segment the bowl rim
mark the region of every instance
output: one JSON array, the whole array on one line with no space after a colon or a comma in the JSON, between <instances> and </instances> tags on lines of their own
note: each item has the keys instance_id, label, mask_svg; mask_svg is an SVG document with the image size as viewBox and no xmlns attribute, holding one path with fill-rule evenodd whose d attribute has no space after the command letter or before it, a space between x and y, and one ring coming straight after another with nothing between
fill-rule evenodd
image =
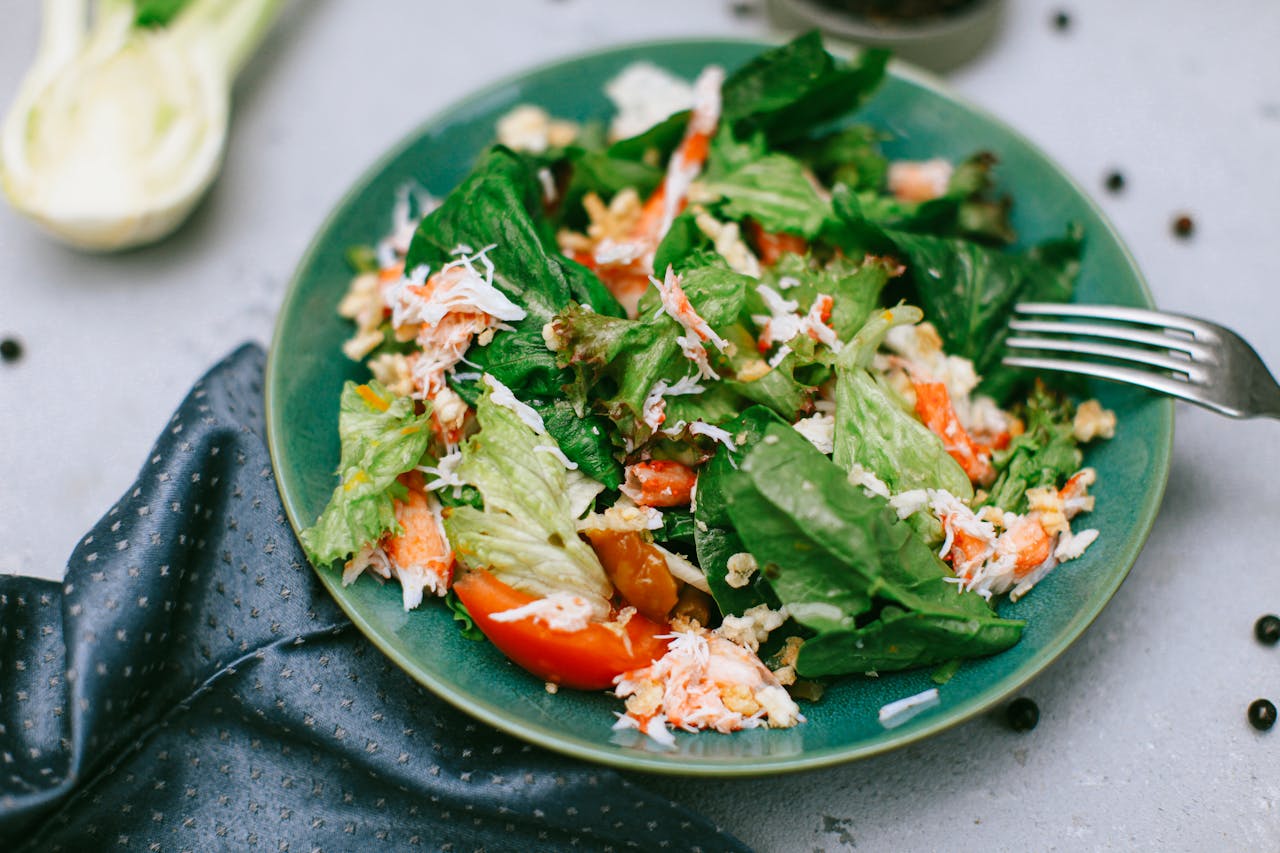
<instances>
[{"instance_id":1,"label":"bowl rim","mask_svg":"<svg viewBox=\"0 0 1280 853\"><path fill-rule=\"evenodd\" d=\"M880 24L824 7L813 0L769 0L774 4L785 9L786 14L806 17L810 25L821 28L826 35L844 39L861 39L870 44L882 44L895 43L904 48L917 44L927 44L963 33L980 26L992 16L1000 13L1003 0L974 0L971 6L954 13L927 19L917 24L907 23Z\"/></svg>"},{"instance_id":2,"label":"bowl rim","mask_svg":"<svg viewBox=\"0 0 1280 853\"><path fill-rule=\"evenodd\" d=\"M1164 429L1151 437L1155 451L1149 471L1154 477L1136 525L1137 536L1131 537L1115 561L1123 566L1094 607L1077 612L1064 631L1037 656L997 681L993 688L949 708L944 717L900 736L859 746L837 746L780 758L751 756L732 763L681 761L652 757L645 753L607 750L570 734L554 735L527 728L500 707L481 703L455 690L450 682L420 668L417 662L380 641L368 619L342 595L338 579L331 571L312 566L312 570L364 637L416 681L459 710L514 737L571 757L621 769L673 776L716 778L745 777L818 769L886 753L933 736L968 721L998 705L1042 673L1078 639L1114 597L1147 542L1164 497L1172 459L1175 406L1169 397L1155 399ZM275 388L282 374L281 333L301 292L302 272L310 267L336 219L374 179L432 128L466 109L473 101L485 98L531 75L612 53L650 50L676 45L701 46L724 45L769 48L785 41L773 33L762 37L679 37L614 43L600 48L563 56L516 71L468 92L413 127L363 171L325 216L293 270L274 325L263 379L267 443L277 490L295 536L304 528L296 501L281 476L282 438L281 408L275 404ZM1156 305L1149 287L1128 246L1092 196L1037 144L996 116L959 95L936 75L895 58L889 65L890 72L952 102L997 127L1042 159L1082 200L1116 244L1131 270L1148 307ZM825 44L831 54L846 57L852 52L842 45Z\"/></svg>"}]
</instances>

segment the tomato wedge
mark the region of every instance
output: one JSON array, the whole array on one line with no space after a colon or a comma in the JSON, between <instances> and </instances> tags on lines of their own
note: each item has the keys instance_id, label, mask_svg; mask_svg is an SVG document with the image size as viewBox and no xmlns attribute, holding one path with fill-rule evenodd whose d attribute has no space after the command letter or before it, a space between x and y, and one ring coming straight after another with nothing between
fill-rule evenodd
<instances>
[{"instance_id":1,"label":"tomato wedge","mask_svg":"<svg viewBox=\"0 0 1280 853\"><path fill-rule=\"evenodd\" d=\"M486 571L470 571L455 581L453 588L477 626L495 646L514 662L543 680L578 689L599 691L613 686L615 677L630 670L646 666L665 653L669 641L659 638L669 630L665 624L658 624L637 613L623 626L610 627L605 623L595 623L576 631L555 631L533 618L501 623L491 615L526 605L537 598L511 587Z\"/></svg>"}]
</instances>

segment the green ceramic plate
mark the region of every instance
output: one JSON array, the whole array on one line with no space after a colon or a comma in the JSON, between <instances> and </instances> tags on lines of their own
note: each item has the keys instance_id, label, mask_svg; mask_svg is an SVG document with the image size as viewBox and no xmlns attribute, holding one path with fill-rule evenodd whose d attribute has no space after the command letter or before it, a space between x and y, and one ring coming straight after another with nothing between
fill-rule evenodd
<instances>
[{"instance_id":1,"label":"green ceramic plate","mask_svg":"<svg viewBox=\"0 0 1280 853\"><path fill-rule=\"evenodd\" d=\"M1020 644L996 657L968 663L940 690L941 703L891 731L878 723L879 706L932 686L925 672L842 680L829 688L821 702L803 707L809 721L793 729L677 735L677 749L664 750L610 727L620 703L605 694L546 693L542 682L510 664L492 646L462 639L445 607L430 603L411 613L403 612L399 588L366 576L345 589L334 571L320 570L320 578L363 633L415 679L469 714L528 741L582 758L635 769L706 776L759 774L818 767L874 754L917 740L978 714L1017 690L1063 652L1095 618L1123 581L1148 535L1160 503L1169 467L1173 419L1171 402L1123 387L1100 385L1094 391L1120 418L1117 437L1092 449L1087 460L1100 471L1097 509L1087 521L1102 533L1085 557L1055 570L1031 595L1001 612L1029 621ZM696 40L628 46L564 60L490 86L431 119L370 169L329 217L299 266L279 316L266 379L269 440L280 491L295 530L315 520L333 487L338 448L336 426L339 392L344 380L365 377L338 349L350 329L334 312L350 278L343 251L352 244L373 242L386 231L395 189L411 177L439 196L451 191L492 136L495 119L520 102L542 104L554 115L582 119L610 115L601 84L631 62L644 58L690 78L708 62L736 68L768 45L748 41ZM1060 233L1070 220L1085 225L1087 247L1078 300L1150 307L1151 297L1134 262L1103 215L1063 172L1022 136L908 68L897 67L859 117L892 131L889 155L909 158L946 157L955 160L982 148L998 154L1000 182L1015 196L1014 223L1019 233L1034 241Z\"/></svg>"}]
</instances>

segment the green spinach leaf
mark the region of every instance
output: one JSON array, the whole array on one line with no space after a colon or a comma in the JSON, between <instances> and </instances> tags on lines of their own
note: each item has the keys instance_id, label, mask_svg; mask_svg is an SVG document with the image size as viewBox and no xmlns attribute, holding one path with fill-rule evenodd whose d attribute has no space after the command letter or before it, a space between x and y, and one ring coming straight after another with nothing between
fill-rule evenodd
<instances>
[{"instance_id":1,"label":"green spinach leaf","mask_svg":"<svg viewBox=\"0 0 1280 853\"><path fill-rule=\"evenodd\" d=\"M882 81L889 56L888 51L867 49L850 64L837 62L824 48L819 33L813 30L787 44L761 54L728 77L722 89L722 121L732 127L736 136L742 140L759 131L774 145L806 136L816 128L829 123L854 110L864 102Z\"/></svg>"}]
</instances>

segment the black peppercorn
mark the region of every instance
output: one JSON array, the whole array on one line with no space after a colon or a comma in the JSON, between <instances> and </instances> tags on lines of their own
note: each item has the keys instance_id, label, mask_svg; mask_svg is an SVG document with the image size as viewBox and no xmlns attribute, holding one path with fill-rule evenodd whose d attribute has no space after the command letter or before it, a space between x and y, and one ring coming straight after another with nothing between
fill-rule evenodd
<instances>
[{"instance_id":1,"label":"black peppercorn","mask_svg":"<svg viewBox=\"0 0 1280 853\"><path fill-rule=\"evenodd\" d=\"M1053 18L1053 24L1056 29L1060 31L1065 31L1070 28L1072 21L1071 16L1065 11L1061 10L1056 12Z\"/></svg>"},{"instance_id":2,"label":"black peppercorn","mask_svg":"<svg viewBox=\"0 0 1280 853\"><path fill-rule=\"evenodd\" d=\"M1263 731L1271 729L1277 720L1277 710L1274 704L1266 699L1258 699L1251 703L1248 709L1248 718L1251 725L1256 729Z\"/></svg>"},{"instance_id":3,"label":"black peppercorn","mask_svg":"<svg viewBox=\"0 0 1280 853\"><path fill-rule=\"evenodd\" d=\"M1039 717L1039 709L1035 702L1025 697L1019 697L1009 704L1006 710L1006 721L1013 730L1019 732L1025 732L1034 729L1038 723Z\"/></svg>"},{"instance_id":4,"label":"black peppercorn","mask_svg":"<svg viewBox=\"0 0 1280 853\"><path fill-rule=\"evenodd\" d=\"M1266 645L1276 645L1280 640L1280 616L1269 614L1259 618L1255 624L1254 630L1257 640Z\"/></svg>"},{"instance_id":5,"label":"black peppercorn","mask_svg":"<svg viewBox=\"0 0 1280 853\"><path fill-rule=\"evenodd\" d=\"M15 362L21 358L23 353L23 348L20 342L14 338L5 338L0 343L0 358L5 362Z\"/></svg>"},{"instance_id":6,"label":"black peppercorn","mask_svg":"<svg viewBox=\"0 0 1280 853\"><path fill-rule=\"evenodd\" d=\"M1122 173L1118 171L1112 171L1106 176L1105 183L1106 189L1113 194L1122 192L1125 187L1125 179Z\"/></svg>"},{"instance_id":7,"label":"black peppercorn","mask_svg":"<svg viewBox=\"0 0 1280 853\"><path fill-rule=\"evenodd\" d=\"M1173 221L1173 231L1176 236L1183 239L1189 238L1193 234L1195 226L1191 217L1186 214L1181 214Z\"/></svg>"}]
</instances>

